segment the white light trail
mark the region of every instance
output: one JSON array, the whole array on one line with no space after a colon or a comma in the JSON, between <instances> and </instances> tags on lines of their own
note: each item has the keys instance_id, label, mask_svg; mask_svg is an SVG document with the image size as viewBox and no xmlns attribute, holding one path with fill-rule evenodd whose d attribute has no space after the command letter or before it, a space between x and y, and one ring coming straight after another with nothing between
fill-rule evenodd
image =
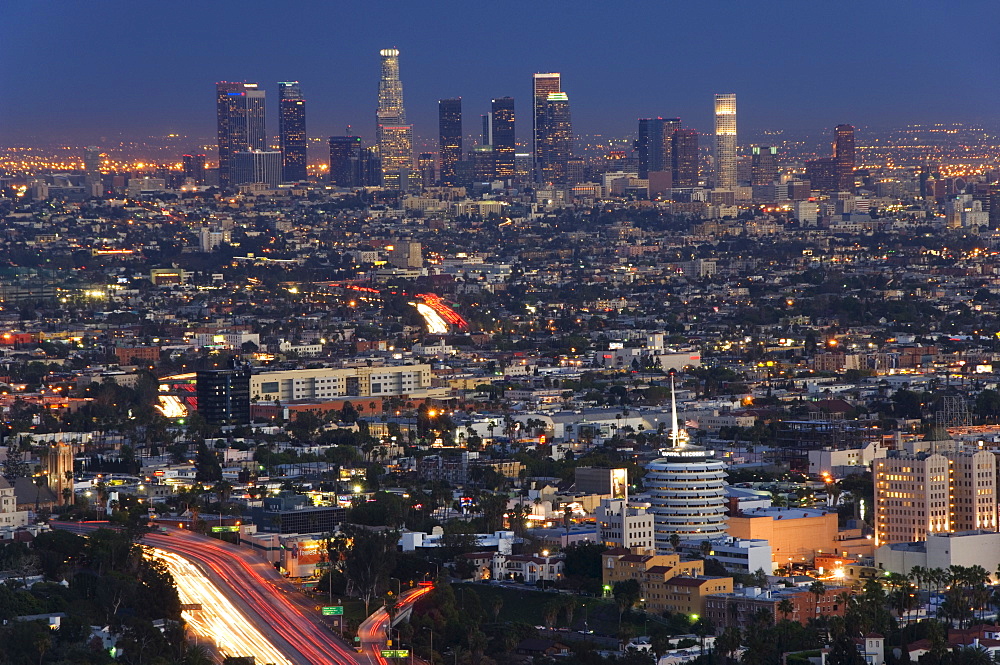
<instances>
[{"instance_id":1,"label":"white light trail","mask_svg":"<svg viewBox=\"0 0 1000 665\"><path fill-rule=\"evenodd\" d=\"M161 394L159 396L160 405L155 406L165 418L180 418L188 415L188 409L180 400L177 396Z\"/></svg>"},{"instance_id":2,"label":"white light trail","mask_svg":"<svg viewBox=\"0 0 1000 665\"><path fill-rule=\"evenodd\" d=\"M191 629L200 637L213 641L221 652L230 656L253 656L258 663L273 663L277 665L292 665L276 646L259 631L246 617L196 566L181 556L156 548L150 548L152 556L165 564L174 578L182 604L200 604L203 609L181 612Z\"/></svg>"},{"instance_id":3,"label":"white light trail","mask_svg":"<svg viewBox=\"0 0 1000 665\"><path fill-rule=\"evenodd\" d=\"M428 332L432 334L447 334L449 330L448 324L442 318L433 308L423 303L418 303L414 305L423 318L424 318L428 328Z\"/></svg>"}]
</instances>

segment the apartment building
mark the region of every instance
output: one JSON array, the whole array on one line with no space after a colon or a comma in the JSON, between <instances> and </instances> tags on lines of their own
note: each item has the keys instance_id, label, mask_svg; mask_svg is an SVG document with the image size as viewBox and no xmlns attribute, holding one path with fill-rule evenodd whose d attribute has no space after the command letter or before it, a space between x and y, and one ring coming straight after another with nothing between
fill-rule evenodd
<instances>
[{"instance_id":1,"label":"apartment building","mask_svg":"<svg viewBox=\"0 0 1000 665\"><path fill-rule=\"evenodd\" d=\"M255 374L251 377L251 398L265 401L278 400L282 401L347 397L384 397L408 395L429 389L431 385L431 366L426 364L368 367L328 368L275 371Z\"/></svg>"},{"instance_id":2,"label":"apartment building","mask_svg":"<svg viewBox=\"0 0 1000 665\"><path fill-rule=\"evenodd\" d=\"M733 580L729 577L709 577L704 575L704 560L682 561L677 554L652 554L650 550L615 548L602 553L603 586L610 588L617 582L634 579L639 583L646 610L657 613L666 611L702 615L705 608L705 599L713 594L732 592Z\"/></svg>"},{"instance_id":3,"label":"apartment building","mask_svg":"<svg viewBox=\"0 0 1000 665\"><path fill-rule=\"evenodd\" d=\"M826 587L823 593L817 596L806 587L797 587L774 589L762 589L758 587L746 587L734 592L722 593L708 596L705 601L705 612L701 615L712 621L719 631L731 627L743 629L757 622L757 613L763 610L772 616L775 623L785 619L805 625L809 619L819 616L844 616L847 607L843 600L843 593L851 593L848 587ZM780 608L781 602L787 599L791 603L790 612L784 614Z\"/></svg>"},{"instance_id":4,"label":"apartment building","mask_svg":"<svg viewBox=\"0 0 1000 665\"><path fill-rule=\"evenodd\" d=\"M952 444L936 446L920 451L891 451L887 457L874 462L875 506L875 546L926 540L928 534L977 530L997 531L996 460L991 452L956 447Z\"/></svg>"},{"instance_id":5,"label":"apartment building","mask_svg":"<svg viewBox=\"0 0 1000 665\"><path fill-rule=\"evenodd\" d=\"M654 514L646 512L649 504L628 502L624 499L602 499L600 505L595 509L594 514L598 530L598 541L607 547L631 549L637 547L645 551L655 549L655 535Z\"/></svg>"}]
</instances>

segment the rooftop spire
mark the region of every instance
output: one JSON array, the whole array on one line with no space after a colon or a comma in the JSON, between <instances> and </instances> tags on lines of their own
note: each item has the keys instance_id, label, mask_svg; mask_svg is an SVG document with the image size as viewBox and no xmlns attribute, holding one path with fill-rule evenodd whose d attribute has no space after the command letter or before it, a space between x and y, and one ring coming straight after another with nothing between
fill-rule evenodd
<instances>
[{"instance_id":1,"label":"rooftop spire","mask_svg":"<svg viewBox=\"0 0 1000 665\"><path fill-rule=\"evenodd\" d=\"M679 425L677 413L676 398L675 383L674 379L675 375L675 370L670 370L671 392L671 437L674 448L679 445Z\"/></svg>"}]
</instances>

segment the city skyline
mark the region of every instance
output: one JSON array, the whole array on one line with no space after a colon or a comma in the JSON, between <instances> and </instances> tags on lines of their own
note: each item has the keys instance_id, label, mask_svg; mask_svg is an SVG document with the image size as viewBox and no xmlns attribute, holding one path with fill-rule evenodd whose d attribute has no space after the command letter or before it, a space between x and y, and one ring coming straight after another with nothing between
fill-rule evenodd
<instances>
[{"instance_id":1,"label":"city skyline","mask_svg":"<svg viewBox=\"0 0 1000 665\"><path fill-rule=\"evenodd\" d=\"M303 38L277 52L267 48L256 54L226 47L233 38L221 37L216 55L206 56L202 49L176 50L178 33L193 41L208 34L216 14L236 22L228 33L252 40L272 28L249 11L237 15L209 6L204 20L191 25L184 11L184 33L172 30L176 17L141 9L163 23L162 31L142 37L112 33L117 21L69 6L43 16L22 7L11 10L0 50L8 63L31 62L33 67L7 67L0 81L21 94L0 104L0 141L11 143L23 136L56 136L177 133L209 135L203 91L217 80L258 81L267 89L277 81L300 80L310 93L310 136L340 135L348 123L368 137L379 49L391 45L405 53L409 119L419 136L434 136L438 98L464 97L469 117L487 112L491 99L507 96L528 101L527 77L535 72L560 71L573 94L574 126L579 133L633 133L637 117L681 117L690 128L707 133L711 128L710 96L721 90L735 91L741 101L740 127L795 130L832 126L848 120L865 124L924 122L986 122L1000 97L998 85L983 81L967 63L983 61L978 45L987 44L987 60L996 56L996 43L982 32L996 4L976 2L978 20L968 26L969 36L943 53L914 51L911 45L933 41L941 32L926 10L938 4L928 1L913 3L888 2L864 9L864 19L838 35L838 48L818 48L808 33L835 25L845 14L862 16L860 3L789 13L787 1L728 7L724 13L683 4L671 9L677 21L697 27L712 19L713 33L728 40L725 54L706 48L703 30L677 30L665 47L652 35L654 20L644 21L633 36L610 39L616 46L588 39L588 49L570 48L600 26L595 20L575 17L562 34L531 40L540 27L511 23L510 30L535 45L503 60L493 57L493 38L465 37L460 29L448 49L429 48L426 37L457 28L471 16L467 7L432 12L400 7L392 22L350 40L319 60L310 49L322 26L335 33L371 25L374 19L350 4L341 11L310 10ZM67 56L84 34L95 43L93 58L110 57L113 49L139 48L146 55L135 64L118 60L109 79L77 68L85 62ZM948 80L949 96L928 94L927 81ZM73 114L54 101L56 93L74 98ZM530 142L531 123L518 123L518 141ZM556 10L533 7L534 16L543 20ZM118 77L139 82L126 87L109 84ZM139 67L155 76L131 75ZM665 10L649 8L652 18Z\"/></svg>"}]
</instances>

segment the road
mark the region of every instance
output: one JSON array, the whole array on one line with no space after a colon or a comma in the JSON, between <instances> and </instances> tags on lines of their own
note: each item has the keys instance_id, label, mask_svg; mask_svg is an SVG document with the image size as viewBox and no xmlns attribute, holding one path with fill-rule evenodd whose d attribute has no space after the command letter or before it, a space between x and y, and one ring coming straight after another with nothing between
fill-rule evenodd
<instances>
[{"instance_id":1,"label":"road","mask_svg":"<svg viewBox=\"0 0 1000 665\"><path fill-rule=\"evenodd\" d=\"M286 665L290 662L273 642L257 629L243 613L191 562L179 555L153 547L152 556L164 563L174 578L181 601L185 604L200 604L202 609L182 611L188 626L199 639L211 640L219 653L229 655L249 655L254 657L256 662Z\"/></svg>"},{"instance_id":2,"label":"road","mask_svg":"<svg viewBox=\"0 0 1000 665\"><path fill-rule=\"evenodd\" d=\"M282 661L258 660L263 663L290 663L294 665L357 665L358 655L337 638L328 626L321 621L312 605L268 563L246 549L180 529L169 528L168 534L152 533L144 537L143 544L174 555L195 565L252 626L286 658ZM82 523L52 522L50 526L85 534L106 525L101 523ZM250 655L234 652L238 648L252 649L253 642L242 643L230 655Z\"/></svg>"},{"instance_id":3,"label":"road","mask_svg":"<svg viewBox=\"0 0 1000 665\"><path fill-rule=\"evenodd\" d=\"M389 616L385 609L379 609L365 620L358 628L358 634L362 647L361 660L368 665L388 665L388 661L381 654L381 649L386 648L387 630L389 623ZM419 598L432 590L432 586L421 586L408 591L401 596L397 606L401 610L412 604ZM398 649L400 645L394 644L392 649Z\"/></svg>"}]
</instances>

